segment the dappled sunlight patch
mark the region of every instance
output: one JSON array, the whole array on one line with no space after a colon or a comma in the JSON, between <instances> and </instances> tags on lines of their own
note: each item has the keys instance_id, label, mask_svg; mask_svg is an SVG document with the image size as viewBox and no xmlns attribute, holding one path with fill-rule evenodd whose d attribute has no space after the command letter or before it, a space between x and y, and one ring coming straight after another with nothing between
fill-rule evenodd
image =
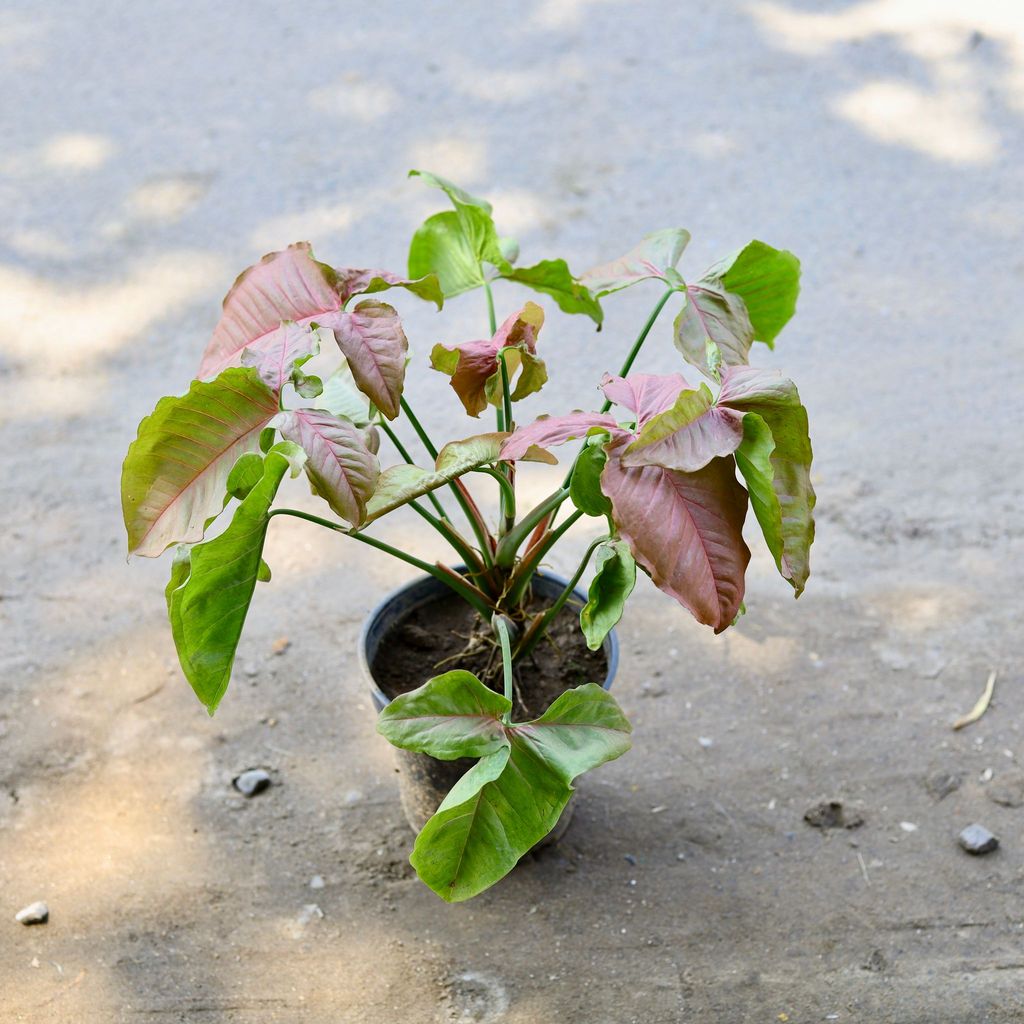
<instances>
[{"instance_id":1,"label":"dappled sunlight patch","mask_svg":"<svg viewBox=\"0 0 1024 1024\"><path fill-rule=\"evenodd\" d=\"M352 72L336 82L318 87L309 93L309 105L316 111L364 124L369 124L394 112L400 104L401 98L391 86L384 82L367 81L357 72Z\"/></svg>"},{"instance_id":2,"label":"dappled sunlight patch","mask_svg":"<svg viewBox=\"0 0 1024 1024\"><path fill-rule=\"evenodd\" d=\"M967 5L957 0L866 0L834 10L806 11L778 2L755 2L747 9L774 42L792 53L810 57L836 57L838 46L876 41L881 45L895 44L923 65L932 83L924 87L909 79L878 79L831 98L833 110L868 135L889 145L901 145L950 164L977 164L991 161L998 155L999 135L987 121L994 91L1001 90L1009 104L1024 110L1024 6L1002 0L981 0ZM990 48L987 53L973 53L983 45Z\"/></svg>"},{"instance_id":3,"label":"dappled sunlight patch","mask_svg":"<svg viewBox=\"0 0 1024 1024\"><path fill-rule=\"evenodd\" d=\"M988 162L997 154L998 136L983 123L980 98L956 87L932 93L901 82L876 80L836 100L834 104L836 111L867 134L884 143L907 146L934 158L957 164L972 164Z\"/></svg>"},{"instance_id":4,"label":"dappled sunlight patch","mask_svg":"<svg viewBox=\"0 0 1024 1024\"><path fill-rule=\"evenodd\" d=\"M210 292L210 281L216 281L223 271L221 260L207 252L183 251L154 256L121 276L93 286L71 286L9 266L0 266L0 296L6 313L0 325L0 352L13 359L27 363L38 357L41 337L51 337L64 371L87 369L97 361L122 349L163 317L180 311L181 307Z\"/></svg>"}]
</instances>

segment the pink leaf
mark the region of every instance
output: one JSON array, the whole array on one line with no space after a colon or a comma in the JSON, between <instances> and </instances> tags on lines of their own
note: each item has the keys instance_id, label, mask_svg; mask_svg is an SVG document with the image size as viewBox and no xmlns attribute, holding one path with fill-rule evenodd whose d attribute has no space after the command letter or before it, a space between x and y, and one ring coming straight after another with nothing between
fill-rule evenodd
<instances>
[{"instance_id":1,"label":"pink leaf","mask_svg":"<svg viewBox=\"0 0 1024 1024\"><path fill-rule=\"evenodd\" d=\"M634 248L618 259L589 270L578 279L598 298L650 278L668 280L668 271L673 270L690 238L688 230L676 228L658 231L648 235Z\"/></svg>"},{"instance_id":2,"label":"pink leaf","mask_svg":"<svg viewBox=\"0 0 1024 1024\"><path fill-rule=\"evenodd\" d=\"M332 329L339 347L345 356L354 380L359 388L387 418L392 419L398 415L404 379L408 343L397 312L390 305L374 300L365 300L357 305L353 311L330 314L317 320L318 325Z\"/></svg>"},{"instance_id":3,"label":"pink leaf","mask_svg":"<svg viewBox=\"0 0 1024 1024\"><path fill-rule=\"evenodd\" d=\"M316 334L307 326L301 326L292 321L283 321L277 329L265 337L260 347L243 349L240 359L241 365L255 367L264 383L279 394L290 378L294 369L316 354L319 344Z\"/></svg>"},{"instance_id":4,"label":"pink leaf","mask_svg":"<svg viewBox=\"0 0 1024 1024\"><path fill-rule=\"evenodd\" d=\"M638 415L637 429L641 430L648 420L669 408L675 401L680 392L691 387L681 374L676 373L663 376L643 374L634 374L627 378L616 377L606 374L601 385L608 401L624 407Z\"/></svg>"},{"instance_id":5,"label":"pink leaf","mask_svg":"<svg viewBox=\"0 0 1024 1024\"><path fill-rule=\"evenodd\" d=\"M299 409L283 414L275 423L283 437L297 444L306 452L307 458L304 467L315 492L326 500L334 512L354 526L359 526L365 517L366 503L375 490L380 473L377 459L367 446L364 432L348 421L321 410Z\"/></svg>"},{"instance_id":6,"label":"pink leaf","mask_svg":"<svg viewBox=\"0 0 1024 1024\"><path fill-rule=\"evenodd\" d=\"M612 502L613 518L638 563L646 569L657 586L690 610L697 620L721 632L734 621L744 596L744 572L751 555L741 535L747 506L747 494L736 478L733 457L716 459L695 473L681 473L654 466L628 468L611 452L601 478L602 489Z\"/></svg>"},{"instance_id":7,"label":"pink leaf","mask_svg":"<svg viewBox=\"0 0 1024 1024\"><path fill-rule=\"evenodd\" d=\"M242 350L249 349L254 356L273 346L282 321L292 321L301 328L315 324L333 329L340 346L349 358L356 385L392 419L397 413L404 377L406 342L395 310L378 302L363 302L351 314L342 309L353 288L378 282L387 283L378 271L341 271L341 275L330 267L315 260L308 242L301 242L267 256L240 275L224 301L223 313L204 355L199 372L204 380L240 362Z\"/></svg>"},{"instance_id":8,"label":"pink leaf","mask_svg":"<svg viewBox=\"0 0 1024 1024\"><path fill-rule=\"evenodd\" d=\"M585 436L592 427L608 431L615 440L629 436L621 430L613 417L607 414L577 411L561 417L542 416L531 424L517 429L505 442L501 451L501 459L507 461L522 460L532 445L542 449L563 444L571 440Z\"/></svg>"}]
</instances>

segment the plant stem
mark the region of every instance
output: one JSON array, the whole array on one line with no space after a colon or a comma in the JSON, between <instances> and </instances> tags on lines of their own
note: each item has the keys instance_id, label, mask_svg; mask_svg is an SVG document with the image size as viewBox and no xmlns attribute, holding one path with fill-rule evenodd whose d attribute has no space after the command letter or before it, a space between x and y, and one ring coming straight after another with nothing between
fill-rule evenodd
<instances>
[{"instance_id":1,"label":"plant stem","mask_svg":"<svg viewBox=\"0 0 1024 1024\"><path fill-rule=\"evenodd\" d=\"M488 622L492 611L480 597L480 592L467 581L463 583L458 575L449 569L447 574L440 566L430 564L375 538L356 531L349 530L341 525L311 514L292 509L276 509L269 512L268 519L278 515L286 515L304 520L338 532L383 551L404 562L415 567L441 581L471 605Z\"/></svg>"},{"instance_id":2,"label":"plant stem","mask_svg":"<svg viewBox=\"0 0 1024 1024\"><path fill-rule=\"evenodd\" d=\"M492 338L497 332L495 309L493 295L490 282L485 279L484 284L484 288L487 301L489 318L490 331ZM483 269L481 265L481 273L483 273Z\"/></svg>"},{"instance_id":3,"label":"plant stem","mask_svg":"<svg viewBox=\"0 0 1024 1024\"><path fill-rule=\"evenodd\" d=\"M485 562L490 559L489 532L482 518L465 491L456 485L458 481L450 481L448 485L475 533ZM400 401L401 407L430 456L436 463L438 451L403 396Z\"/></svg>"},{"instance_id":4,"label":"plant stem","mask_svg":"<svg viewBox=\"0 0 1024 1024\"><path fill-rule=\"evenodd\" d=\"M464 562L470 574L475 577L482 577L486 570L481 558L466 540L447 519L439 519L434 516L416 501L409 501L409 506L430 524L452 547Z\"/></svg>"},{"instance_id":5,"label":"plant stem","mask_svg":"<svg viewBox=\"0 0 1024 1024\"><path fill-rule=\"evenodd\" d=\"M400 400L400 407L407 417L431 458L436 461L438 455L438 451L403 396Z\"/></svg>"},{"instance_id":6,"label":"plant stem","mask_svg":"<svg viewBox=\"0 0 1024 1024\"><path fill-rule=\"evenodd\" d=\"M511 510L511 515L514 520L515 512L515 492L513 487L509 480L502 474L500 470L487 466L483 466L473 471L491 476L497 481L503 494L506 508Z\"/></svg>"},{"instance_id":7,"label":"plant stem","mask_svg":"<svg viewBox=\"0 0 1024 1024\"><path fill-rule=\"evenodd\" d=\"M414 465L414 461L408 451L389 424L382 418L379 425L396 449L400 457L409 465ZM450 521L449 516L434 492L429 492L426 496L442 519Z\"/></svg>"},{"instance_id":8,"label":"plant stem","mask_svg":"<svg viewBox=\"0 0 1024 1024\"><path fill-rule=\"evenodd\" d=\"M526 516L502 537L497 548L495 559L496 564L504 568L511 568L514 563L516 553L523 542L542 519L562 502L569 494L568 487L562 487L529 512Z\"/></svg>"},{"instance_id":9,"label":"plant stem","mask_svg":"<svg viewBox=\"0 0 1024 1024\"><path fill-rule=\"evenodd\" d=\"M512 608L518 607L523 600L530 581L547 552L553 547L569 528L583 516L583 512L576 509L559 528L549 533L545 540L532 549L528 557L522 560L518 566L508 589L505 605Z\"/></svg>"},{"instance_id":10,"label":"plant stem","mask_svg":"<svg viewBox=\"0 0 1024 1024\"><path fill-rule=\"evenodd\" d=\"M511 720L511 705L513 698L512 656L508 627L504 617L496 613L492 618L492 625L499 639L502 655L504 694L510 705L509 709L503 714L502 719L505 724L509 724Z\"/></svg>"},{"instance_id":11,"label":"plant stem","mask_svg":"<svg viewBox=\"0 0 1024 1024\"><path fill-rule=\"evenodd\" d=\"M537 617L527 630L515 653L515 658L520 659L531 653L550 625L572 595L595 550L610 538L606 536L597 539L591 543L575 573L554 603L541 616Z\"/></svg>"}]
</instances>

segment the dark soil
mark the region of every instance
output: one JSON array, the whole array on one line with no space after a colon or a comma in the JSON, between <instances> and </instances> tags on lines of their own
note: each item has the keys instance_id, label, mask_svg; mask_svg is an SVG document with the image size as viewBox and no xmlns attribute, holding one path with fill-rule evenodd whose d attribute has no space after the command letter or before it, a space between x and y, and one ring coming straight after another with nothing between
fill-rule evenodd
<instances>
[{"instance_id":1,"label":"dark soil","mask_svg":"<svg viewBox=\"0 0 1024 1024\"><path fill-rule=\"evenodd\" d=\"M500 649L489 624L484 624L478 615L455 595L445 596L418 608L385 634L372 668L381 690L390 698L411 691L435 675L455 669L470 670L499 693L502 689ZM531 655L514 668L514 719L525 720L537 717L564 691L588 682L604 683L608 662L603 650L589 651L578 625L579 605L569 601ZM540 612L550 603L536 598L528 612Z\"/></svg>"}]
</instances>

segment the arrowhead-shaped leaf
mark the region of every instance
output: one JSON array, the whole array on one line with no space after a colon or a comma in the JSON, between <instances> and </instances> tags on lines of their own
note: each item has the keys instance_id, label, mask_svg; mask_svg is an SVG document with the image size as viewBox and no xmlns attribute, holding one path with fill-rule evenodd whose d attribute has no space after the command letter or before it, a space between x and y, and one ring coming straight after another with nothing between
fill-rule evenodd
<instances>
[{"instance_id":1,"label":"arrowhead-shaped leaf","mask_svg":"<svg viewBox=\"0 0 1024 1024\"><path fill-rule=\"evenodd\" d=\"M609 456L602 478L602 486L613 505L613 519L622 537L627 541L637 562L649 573L657 586L690 610L698 620L720 632L733 623L744 596L744 574L750 555L741 535L747 506L747 494L736 479L733 457L715 459L696 473L683 473L654 466L625 468L613 451Z\"/></svg>"},{"instance_id":2,"label":"arrowhead-shaped leaf","mask_svg":"<svg viewBox=\"0 0 1024 1024\"><path fill-rule=\"evenodd\" d=\"M653 465L683 472L693 472L702 468L714 458L733 454L743 439L743 415L733 410L716 406L712 394L705 384L698 389L682 391L670 408L650 419L640 431L637 437L621 454L622 464L627 467Z\"/></svg>"},{"instance_id":3,"label":"arrowhead-shaped leaf","mask_svg":"<svg viewBox=\"0 0 1024 1024\"><path fill-rule=\"evenodd\" d=\"M396 415L403 382L407 344L397 315L391 307L369 299L349 313L342 308L352 293L351 287L385 281L380 271L338 271L314 259L309 244L302 242L270 255L241 274L224 301L224 310L201 362L200 377L208 378L240 361L243 350L250 349L249 360L277 344L277 333L283 321L292 321L301 329L316 324L333 331L343 352L348 358L357 386L391 418Z\"/></svg>"},{"instance_id":4,"label":"arrowhead-shaped leaf","mask_svg":"<svg viewBox=\"0 0 1024 1024\"><path fill-rule=\"evenodd\" d=\"M341 366L324 381L323 390L314 403L314 408L321 409L330 413L350 420L360 427L369 426L376 418L366 398L357 389L347 363L343 362Z\"/></svg>"},{"instance_id":5,"label":"arrowhead-shaped leaf","mask_svg":"<svg viewBox=\"0 0 1024 1024\"><path fill-rule=\"evenodd\" d=\"M749 425L750 439L745 445L739 466L750 486L754 509L782 575L791 582L798 597L804 588L809 574L809 553L815 531L813 514L816 498L810 478L812 454L806 409L801 405L796 385L777 372L737 366L726 371L718 400L719 406L757 415L770 431L773 447L769 456L772 490L778 503L777 513L765 490L767 473L764 463L766 440L759 436L756 422ZM780 522L781 556L776 535L776 516Z\"/></svg>"},{"instance_id":6,"label":"arrowhead-shaped leaf","mask_svg":"<svg viewBox=\"0 0 1024 1024\"><path fill-rule=\"evenodd\" d=\"M523 309L508 317L491 339L468 342L458 346L435 345L431 355L431 367L450 376L452 385L470 416L477 417L489 403L499 407L502 401L498 352L509 349L505 357L508 374L512 385L511 400L517 401L539 390L547 380L545 364L535 356L537 336L544 322L544 313L540 306L528 301Z\"/></svg>"},{"instance_id":7,"label":"arrowhead-shaped leaf","mask_svg":"<svg viewBox=\"0 0 1024 1024\"><path fill-rule=\"evenodd\" d=\"M659 279L675 285L679 276L666 273L673 270L690 239L689 231L679 228L661 230L645 236L642 242L624 256L609 263L593 268L582 275L579 280L596 299L647 279Z\"/></svg>"},{"instance_id":8,"label":"arrowhead-shaped leaf","mask_svg":"<svg viewBox=\"0 0 1024 1024\"><path fill-rule=\"evenodd\" d=\"M398 416L407 360L408 342L397 313L390 305L374 300L364 300L356 305L351 312L325 314L318 319L317 323L332 330L358 387L389 420Z\"/></svg>"},{"instance_id":9,"label":"arrowhead-shaped leaf","mask_svg":"<svg viewBox=\"0 0 1024 1024\"><path fill-rule=\"evenodd\" d=\"M305 470L315 493L324 498L335 513L355 527L361 525L366 512L366 504L375 491L380 473L378 461L367 445L363 432L349 421L318 410L299 409L281 414L275 424L283 437L301 447L306 454Z\"/></svg>"},{"instance_id":10,"label":"arrowhead-shaped leaf","mask_svg":"<svg viewBox=\"0 0 1024 1024\"><path fill-rule=\"evenodd\" d=\"M505 257L491 215L491 204L473 196L441 177L428 172L413 170L410 174L447 193L455 209L431 216L415 233L411 242L408 263L411 278L431 273L437 274L444 296L451 297L481 286L485 281L481 264L488 263L503 271L512 269Z\"/></svg>"},{"instance_id":11,"label":"arrowhead-shaped leaf","mask_svg":"<svg viewBox=\"0 0 1024 1024\"><path fill-rule=\"evenodd\" d=\"M266 577L262 556L270 508L282 478L300 455L286 442L271 449L264 461L264 475L238 506L227 529L213 540L181 550L174 563L166 594L172 633L183 672L201 701L212 715L227 688L239 639L257 581Z\"/></svg>"},{"instance_id":12,"label":"arrowhead-shaped leaf","mask_svg":"<svg viewBox=\"0 0 1024 1024\"><path fill-rule=\"evenodd\" d=\"M501 720L510 703L468 673L448 673L397 699L382 713L378 727L394 744L447 759L484 754L479 762L462 777L418 835L411 861L422 881L448 902L470 899L502 878L534 844L553 828L572 793L572 781L579 774L624 753L629 747L629 724L611 696L594 683L563 693L539 719L520 725L504 725Z\"/></svg>"},{"instance_id":13,"label":"arrowhead-shaped leaf","mask_svg":"<svg viewBox=\"0 0 1024 1024\"><path fill-rule=\"evenodd\" d=\"M175 542L189 543L201 539L209 521L223 510L226 484L231 471L241 454L258 449L261 432L278 411L277 397L261 380L258 372L251 368L231 368L212 381L194 382L185 396L162 398L152 413L140 423L136 440L130 446L122 469L122 503L129 552L154 558Z\"/></svg>"},{"instance_id":14,"label":"arrowhead-shaped leaf","mask_svg":"<svg viewBox=\"0 0 1024 1024\"><path fill-rule=\"evenodd\" d=\"M597 549L595 557L596 572L589 588L588 601L580 613L581 628L591 650L598 650L608 634L621 618L627 599L634 588L636 576L636 564L627 544L623 541L613 540L601 544Z\"/></svg>"},{"instance_id":15,"label":"arrowhead-shaped leaf","mask_svg":"<svg viewBox=\"0 0 1024 1024\"><path fill-rule=\"evenodd\" d=\"M704 275L706 279L719 281L724 289L742 299L754 332L755 339L773 347L774 340L794 314L799 293L800 263L796 256L789 251L776 249L755 239L742 249L712 266Z\"/></svg>"},{"instance_id":16,"label":"arrowhead-shaped leaf","mask_svg":"<svg viewBox=\"0 0 1024 1024\"><path fill-rule=\"evenodd\" d=\"M774 339L793 315L799 290L800 263L791 252L776 249L756 240L709 268L697 283L686 287L687 302L675 322L675 343L686 359L714 379L718 379L718 365L746 365L751 344L756 340L773 347Z\"/></svg>"},{"instance_id":17,"label":"arrowhead-shaped leaf","mask_svg":"<svg viewBox=\"0 0 1024 1024\"><path fill-rule=\"evenodd\" d=\"M471 672L455 670L433 678L429 683L392 701L380 714L377 729L394 745L446 760L468 757L482 757L508 745L501 719L510 709L510 703L504 696L484 686Z\"/></svg>"},{"instance_id":18,"label":"arrowhead-shaped leaf","mask_svg":"<svg viewBox=\"0 0 1024 1024\"><path fill-rule=\"evenodd\" d=\"M520 283L538 292L551 296L562 311L571 314L583 314L588 316L599 326L603 320L603 312L598 302L584 284L573 276L566 262L562 259L542 261L531 267L516 268L499 274L502 278Z\"/></svg>"}]
</instances>

